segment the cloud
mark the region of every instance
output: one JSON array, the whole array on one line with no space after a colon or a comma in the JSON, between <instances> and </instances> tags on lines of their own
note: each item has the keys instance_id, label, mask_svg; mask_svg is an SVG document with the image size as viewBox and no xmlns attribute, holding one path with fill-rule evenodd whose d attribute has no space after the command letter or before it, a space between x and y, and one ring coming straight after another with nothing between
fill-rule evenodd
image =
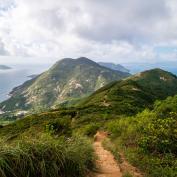
<instances>
[{"instance_id":1,"label":"cloud","mask_svg":"<svg viewBox=\"0 0 177 177\"><path fill-rule=\"evenodd\" d=\"M150 0L146 1L138 0L88 0L64 0L36 0L0 0L0 55L20 56L49 57L54 58L87 56L96 60L111 60L115 62L151 61L162 60L168 60L167 56L172 60L176 60L176 53L171 54L171 51L165 53L155 49L161 46L177 48L177 2L174 0Z\"/></svg>"},{"instance_id":2,"label":"cloud","mask_svg":"<svg viewBox=\"0 0 177 177\"><path fill-rule=\"evenodd\" d=\"M0 39L0 55L7 55L8 53L5 48L4 44Z\"/></svg>"}]
</instances>

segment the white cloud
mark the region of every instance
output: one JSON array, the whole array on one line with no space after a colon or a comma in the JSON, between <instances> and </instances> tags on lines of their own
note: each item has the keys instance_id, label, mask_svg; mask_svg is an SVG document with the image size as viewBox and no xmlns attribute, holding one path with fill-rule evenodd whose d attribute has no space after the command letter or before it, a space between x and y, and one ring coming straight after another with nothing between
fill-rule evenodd
<instances>
[{"instance_id":1,"label":"white cloud","mask_svg":"<svg viewBox=\"0 0 177 177\"><path fill-rule=\"evenodd\" d=\"M176 60L176 53L157 51L156 48L162 45L169 47L177 47L177 4L176 0L151 0L147 1L139 0L89 0L64 0L66 1L58 0L0 0L0 54L14 56L32 56L41 58L46 57L57 58L86 56L98 60L119 62L132 61L142 61L172 60Z\"/></svg>"}]
</instances>

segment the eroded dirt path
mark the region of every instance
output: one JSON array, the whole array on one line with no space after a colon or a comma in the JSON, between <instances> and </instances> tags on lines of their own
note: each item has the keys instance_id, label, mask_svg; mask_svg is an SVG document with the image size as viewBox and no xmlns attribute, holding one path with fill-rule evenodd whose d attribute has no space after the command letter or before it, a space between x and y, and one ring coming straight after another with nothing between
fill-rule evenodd
<instances>
[{"instance_id":1,"label":"eroded dirt path","mask_svg":"<svg viewBox=\"0 0 177 177\"><path fill-rule=\"evenodd\" d=\"M96 155L98 156L98 161L97 159L96 163L98 170L98 172L93 175L96 177L122 177L122 175L120 169L115 160L113 155L108 151L103 148L102 143L102 142L107 136L105 132L97 132L97 133L94 138L95 138L94 147Z\"/></svg>"}]
</instances>

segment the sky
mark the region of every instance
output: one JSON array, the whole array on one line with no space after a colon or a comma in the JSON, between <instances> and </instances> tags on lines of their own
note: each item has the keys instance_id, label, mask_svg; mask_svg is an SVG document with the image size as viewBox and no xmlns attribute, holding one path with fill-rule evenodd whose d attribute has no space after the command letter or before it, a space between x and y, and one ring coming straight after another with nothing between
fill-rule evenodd
<instances>
[{"instance_id":1,"label":"sky","mask_svg":"<svg viewBox=\"0 0 177 177\"><path fill-rule=\"evenodd\" d=\"M67 57L75 58L83 56L99 61L104 61L118 63L138 62L142 63L144 62L151 63L167 61L177 61L177 0L89 0L4 0L0 0L0 63L7 62L53 62L59 59Z\"/></svg>"}]
</instances>

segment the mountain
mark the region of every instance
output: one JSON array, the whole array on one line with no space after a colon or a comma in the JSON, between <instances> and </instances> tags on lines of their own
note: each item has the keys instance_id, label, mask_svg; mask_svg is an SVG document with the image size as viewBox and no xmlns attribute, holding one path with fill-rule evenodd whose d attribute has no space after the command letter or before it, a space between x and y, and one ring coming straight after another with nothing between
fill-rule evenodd
<instances>
[{"instance_id":1,"label":"mountain","mask_svg":"<svg viewBox=\"0 0 177 177\"><path fill-rule=\"evenodd\" d=\"M31 114L8 125L0 126L0 136L2 143L0 152L3 163L0 163L0 176L7 175L11 177L19 176L24 177L43 176L58 176L59 173L63 176L80 176L93 169L87 168L86 164L94 169L94 163L97 159L94 155L91 142L85 136L93 137L99 131L110 137L104 141L104 148L109 150L115 157L119 157L119 160L124 161L124 157L141 169L141 173L136 168L136 172L151 177L160 176L167 176L172 177L176 176L177 145L176 141L177 117L177 96L169 97L165 100L153 102L157 99L164 99L169 95L173 95L177 93L177 77L171 73L158 69L148 70L120 81L113 82L98 90L93 94L84 100L76 107L62 107L57 109L35 114ZM152 110L146 109L147 108L152 108ZM145 108L143 112L139 112ZM125 168L126 172L128 168Z\"/></svg>"},{"instance_id":2,"label":"mountain","mask_svg":"<svg viewBox=\"0 0 177 177\"><path fill-rule=\"evenodd\" d=\"M177 94L177 77L170 73L160 69L152 69L129 77L120 81L117 81L107 85L94 93L90 96L82 100L78 105L81 106L89 107L89 106L104 110L116 112L116 114L133 114L138 112L145 108L151 108L151 107L155 100L161 99L165 99L167 96L171 96Z\"/></svg>"},{"instance_id":3,"label":"mountain","mask_svg":"<svg viewBox=\"0 0 177 177\"><path fill-rule=\"evenodd\" d=\"M49 108L58 104L75 99L86 96L92 93L98 89L111 82L112 81L119 80L130 75L119 71L115 71L99 65L91 60L83 57L76 59L66 58L59 61L52 67L47 71L28 81L24 83L24 84L13 89L14 90L10 93L11 97L7 100L0 104L0 109L6 111L10 111L14 110L21 109L27 110L32 108L37 109Z\"/></svg>"},{"instance_id":4,"label":"mountain","mask_svg":"<svg viewBox=\"0 0 177 177\"><path fill-rule=\"evenodd\" d=\"M5 70L12 69L8 66L4 65L0 65L0 70Z\"/></svg>"},{"instance_id":5,"label":"mountain","mask_svg":"<svg viewBox=\"0 0 177 177\"><path fill-rule=\"evenodd\" d=\"M129 73L129 70L123 66L119 64L110 63L102 62L98 62L98 64L100 64L102 66L109 68L113 70L121 71L122 72Z\"/></svg>"}]
</instances>

